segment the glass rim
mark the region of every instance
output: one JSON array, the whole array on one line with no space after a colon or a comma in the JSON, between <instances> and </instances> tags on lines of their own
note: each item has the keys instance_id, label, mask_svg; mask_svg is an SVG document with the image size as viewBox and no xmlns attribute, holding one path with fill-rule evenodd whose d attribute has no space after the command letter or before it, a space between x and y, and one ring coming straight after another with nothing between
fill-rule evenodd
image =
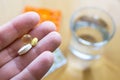
<instances>
[{"instance_id":1,"label":"glass rim","mask_svg":"<svg viewBox=\"0 0 120 80\"><path fill-rule=\"evenodd\" d=\"M104 45L113 38L114 35L116 31L116 27L115 23L113 19L109 13L103 9L96 7L84 7L80 8L73 13L70 19L70 26L72 34L73 35L74 35L76 39L78 38L78 37L73 30L73 25L75 24L73 24L75 16L75 15L81 11L88 10L86 9L91 10L89 9L93 10L97 10L104 13L104 14L108 16L112 23L112 32L106 40L94 43L88 42L90 41L85 40L80 37L79 36L79 40L77 40L79 42L83 44L85 44L88 46L99 46L97 45L102 46L104 43ZM88 44L86 44L86 43L87 43Z\"/></svg>"}]
</instances>

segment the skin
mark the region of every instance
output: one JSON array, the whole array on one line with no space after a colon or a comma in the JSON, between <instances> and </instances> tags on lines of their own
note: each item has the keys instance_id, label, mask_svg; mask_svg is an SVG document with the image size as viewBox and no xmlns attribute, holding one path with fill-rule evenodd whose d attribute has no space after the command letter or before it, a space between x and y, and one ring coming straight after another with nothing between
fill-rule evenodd
<instances>
[{"instance_id":1,"label":"skin","mask_svg":"<svg viewBox=\"0 0 120 80\"><path fill-rule=\"evenodd\" d=\"M29 12L18 16L4 25L0 26L0 80L39 80L44 76L51 66L53 62L53 54L52 52L59 46L61 42L61 38L60 34L55 31L56 29L55 25L51 22L50 21L46 21L38 25L39 19L40 21L39 16L37 13L33 12ZM29 34L33 37L37 37L39 40L39 41L35 47L34 47L28 52L25 55L19 56L17 52L23 45L23 42L19 39L25 34ZM36 26L38 27L35 27Z\"/></svg>"}]
</instances>

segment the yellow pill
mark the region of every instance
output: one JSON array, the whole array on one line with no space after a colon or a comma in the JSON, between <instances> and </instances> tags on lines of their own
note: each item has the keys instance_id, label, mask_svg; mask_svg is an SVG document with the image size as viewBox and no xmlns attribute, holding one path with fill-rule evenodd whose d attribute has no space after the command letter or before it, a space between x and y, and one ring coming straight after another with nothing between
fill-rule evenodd
<instances>
[{"instance_id":1,"label":"yellow pill","mask_svg":"<svg viewBox=\"0 0 120 80\"><path fill-rule=\"evenodd\" d=\"M36 45L38 42L38 37L37 39L36 37L32 39L31 44L32 46L36 46Z\"/></svg>"}]
</instances>

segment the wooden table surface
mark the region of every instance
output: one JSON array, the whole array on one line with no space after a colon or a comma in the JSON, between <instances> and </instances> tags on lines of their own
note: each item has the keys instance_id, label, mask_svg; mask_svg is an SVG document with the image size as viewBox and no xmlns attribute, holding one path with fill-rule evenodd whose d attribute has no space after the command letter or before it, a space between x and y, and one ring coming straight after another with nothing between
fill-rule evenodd
<instances>
[{"instance_id":1,"label":"wooden table surface","mask_svg":"<svg viewBox=\"0 0 120 80\"><path fill-rule=\"evenodd\" d=\"M120 44L120 22L120 1L118 0L0 0L0 24L3 24L12 18L20 14L23 7L27 4L39 7L44 7L48 8L61 10L62 14L61 30L60 31L63 40L61 45L60 47L62 51L66 57L68 61L65 65L54 72L48 76L43 79L44 80L120 80ZM79 60L77 59L69 52L68 47L69 41L71 36L69 28L69 22L71 15L73 12L81 7L85 7L86 6L92 6L99 7L106 10L113 18L115 22L116 26L116 32L114 37L113 38L105 48L104 54L100 60L99 60L88 69L84 71L81 71L79 67Z\"/></svg>"}]
</instances>

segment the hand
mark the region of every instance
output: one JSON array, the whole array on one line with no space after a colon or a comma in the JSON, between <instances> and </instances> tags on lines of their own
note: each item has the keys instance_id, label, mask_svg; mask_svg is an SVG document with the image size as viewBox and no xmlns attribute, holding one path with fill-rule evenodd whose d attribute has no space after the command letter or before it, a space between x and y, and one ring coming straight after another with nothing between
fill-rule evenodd
<instances>
[{"instance_id":1,"label":"hand","mask_svg":"<svg viewBox=\"0 0 120 80\"><path fill-rule=\"evenodd\" d=\"M53 62L53 55L51 52L55 50L60 44L61 43L61 39L60 35L56 32L55 31L55 26L52 22L48 21L44 22L39 25L38 26L39 19L39 15L33 12L29 12L16 17L16 18L12 20L4 25L0 27L0 80L40 80L50 68ZM39 40L38 44L34 47L27 53L21 56L19 56L17 52L21 47L23 44L23 42L19 39L25 34L29 34L33 37L37 37ZM35 27L36 25L37 25L37 27Z\"/></svg>"}]
</instances>

